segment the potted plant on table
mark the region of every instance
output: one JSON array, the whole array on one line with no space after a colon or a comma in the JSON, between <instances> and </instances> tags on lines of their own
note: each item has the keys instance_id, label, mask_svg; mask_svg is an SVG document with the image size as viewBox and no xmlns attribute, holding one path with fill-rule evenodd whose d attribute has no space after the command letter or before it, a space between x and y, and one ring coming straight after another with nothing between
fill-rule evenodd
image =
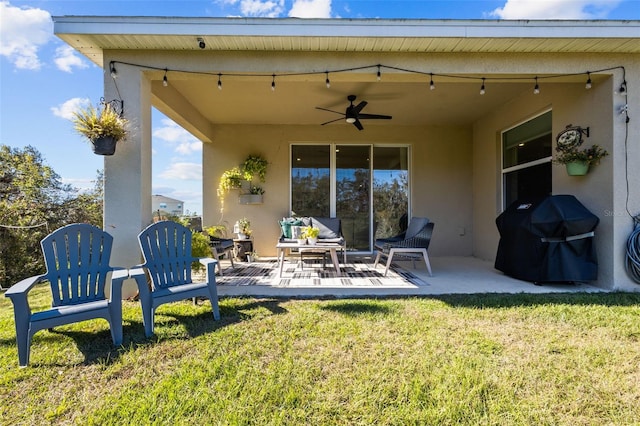
<instances>
[{"instance_id":1,"label":"potted plant on table","mask_svg":"<svg viewBox=\"0 0 640 426\"><path fill-rule=\"evenodd\" d=\"M317 243L317 239L319 235L320 229L316 227L308 226L307 226L303 228L303 237L306 238L310 245L314 245Z\"/></svg>"},{"instance_id":2,"label":"potted plant on table","mask_svg":"<svg viewBox=\"0 0 640 426\"><path fill-rule=\"evenodd\" d=\"M129 121L122 117L108 103L103 105L100 109L96 108L91 105L73 112L72 122L76 131L87 138L92 144L94 153L101 155L114 155L116 144L125 138L127 133L126 127Z\"/></svg>"},{"instance_id":3,"label":"potted plant on table","mask_svg":"<svg viewBox=\"0 0 640 426\"><path fill-rule=\"evenodd\" d=\"M238 221L235 228L238 230L234 230L238 235L239 240L240 239L249 239L251 235L252 231L250 228L250 222L246 217L239 220Z\"/></svg>"}]
</instances>

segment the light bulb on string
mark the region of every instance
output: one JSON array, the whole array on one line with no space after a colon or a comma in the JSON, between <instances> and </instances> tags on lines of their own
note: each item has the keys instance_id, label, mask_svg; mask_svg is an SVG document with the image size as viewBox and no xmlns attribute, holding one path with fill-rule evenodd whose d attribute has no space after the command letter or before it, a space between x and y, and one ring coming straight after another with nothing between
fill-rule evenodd
<instances>
[{"instance_id":1,"label":"light bulb on string","mask_svg":"<svg viewBox=\"0 0 640 426\"><path fill-rule=\"evenodd\" d=\"M117 77L117 70L116 72L115 64L112 62L110 62L110 74L113 79L116 79Z\"/></svg>"},{"instance_id":2,"label":"light bulb on string","mask_svg":"<svg viewBox=\"0 0 640 426\"><path fill-rule=\"evenodd\" d=\"M274 73L272 76L271 90L274 91L275 91L276 84L275 83L275 77L276 77Z\"/></svg>"},{"instance_id":3,"label":"light bulb on string","mask_svg":"<svg viewBox=\"0 0 640 426\"><path fill-rule=\"evenodd\" d=\"M592 88L592 81L590 76L590 72L587 72L588 79L587 80L584 88L588 90Z\"/></svg>"},{"instance_id":4,"label":"light bulb on string","mask_svg":"<svg viewBox=\"0 0 640 426\"><path fill-rule=\"evenodd\" d=\"M218 74L218 79L217 86L219 90L222 90L221 73Z\"/></svg>"},{"instance_id":5,"label":"light bulb on string","mask_svg":"<svg viewBox=\"0 0 640 426\"><path fill-rule=\"evenodd\" d=\"M534 88L533 93L537 95L538 94L540 93L540 90L538 82L538 77L535 77L535 84Z\"/></svg>"},{"instance_id":6,"label":"light bulb on string","mask_svg":"<svg viewBox=\"0 0 640 426\"><path fill-rule=\"evenodd\" d=\"M435 90L436 87L435 86L433 79L433 74L430 74L430 82L429 87L430 85L430 90Z\"/></svg>"},{"instance_id":7,"label":"light bulb on string","mask_svg":"<svg viewBox=\"0 0 640 426\"><path fill-rule=\"evenodd\" d=\"M484 95L485 93L485 78L482 78L482 83L480 91L480 95Z\"/></svg>"},{"instance_id":8,"label":"light bulb on string","mask_svg":"<svg viewBox=\"0 0 640 426\"><path fill-rule=\"evenodd\" d=\"M164 87L167 87L168 85L167 73L168 71L169 70L165 69L165 73L163 78L163 82L162 83Z\"/></svg>"},{"instance_id":9,"label":"light bulb on string","mask_svg":"<svg viewBox=\"0 0 640 426\"><path fill-rule=\"evenodd\" d=\"M330 85L329 74L330 73L326 72L326 81L325 79L326 87L329 88L330 88L331 84Z\"/></svg>"},{"instance_id":10,"label":"light bulb on string","mask_svg":"<svg viewBox=\"0 0 640 426\"><path fill-rule=\"evenodd\" d=\"M624 94L626 93L626 89L627 83L624 79L620 86L618 90L618 93L620 94Z\"/></svg>"},{"instance_id":11,"label":"light bulb on string","mask_svg":"<svg viewBox=\"0 0 640 426\"><path fill-rule=\"evenodd\" d=\"M381 79L381 69L380 71L381 65L377 65L378 70L377 71L377 81L380 81Z\"/></svg>"}]
</instances>

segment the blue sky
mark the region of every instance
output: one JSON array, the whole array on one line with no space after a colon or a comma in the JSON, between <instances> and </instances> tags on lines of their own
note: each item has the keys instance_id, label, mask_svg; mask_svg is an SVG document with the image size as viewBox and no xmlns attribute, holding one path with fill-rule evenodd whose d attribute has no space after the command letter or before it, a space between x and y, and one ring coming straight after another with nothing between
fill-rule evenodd
<instances>
[{"instance_id":1,"label":"blue sky","mask_svg":"<svg viewBox=\"0 0 640 426\"><path fill-rule=\"evenodd\" d=\"M0 0L0 143L12 147L35 146L43 155L47 163L67 182L80 189L90 188L98 170L102 168L102 158L93 154L88 144L74 132L68 118L73 106L84 103L97 104L102 96L103 70L76 53L53 34L52 16L69 15L227 17L231 16L328 18L483 19L640 19L640 0L544 0L454 1L411 0L403 1L377 0L226 0L174 1L152 0L70 0L14 1ZM158 112L153 110L153 193L184 200L186 209L193 213L202 213L201 191L201 143Z\"/></svg>"}]
</instances>

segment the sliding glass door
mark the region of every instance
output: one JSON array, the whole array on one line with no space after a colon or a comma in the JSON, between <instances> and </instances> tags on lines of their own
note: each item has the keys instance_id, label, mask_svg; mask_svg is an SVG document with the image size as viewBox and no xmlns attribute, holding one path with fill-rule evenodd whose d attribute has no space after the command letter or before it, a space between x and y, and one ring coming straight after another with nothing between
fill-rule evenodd
<instances>
[{"instance_id":1,"label":"sliding glass door","mask_svg":"<svg viewBox=\"0 0 640 426\"><path fill-rule=\"evenodd\" d=\"M300 216L324 216L339 217L342 222L343 233L349 250L359 252L370 252L375 231L377 236L388 236L399 231L402 218L408 211L408 147L380 147L368 145L292 145L291 150L291 213Z\"/></svg>"}]
</instances>

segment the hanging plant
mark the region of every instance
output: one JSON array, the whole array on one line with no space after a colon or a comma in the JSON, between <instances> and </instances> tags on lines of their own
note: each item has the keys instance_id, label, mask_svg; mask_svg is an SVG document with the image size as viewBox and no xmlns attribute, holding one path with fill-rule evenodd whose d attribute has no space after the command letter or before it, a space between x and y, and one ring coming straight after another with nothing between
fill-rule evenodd
<instances>
[{"instance_id":1,"label":"hanging plant","mask_svg":"<svg viewBox=\"0 0 640 426\"><path fill-rule=\"evenodd\" d=\"M241 171L239 167L235 167L228 170L223 173L220 180L218 190L218 195L222 198L230 189L238 189L242 187L242 182L244 179L244 175Z\"/></svg>"},{"instance_id":2,"label":"hanging plant","mask_svg":"<svg viewBox=\"0 0 640 426\"><path fill-rule=\"evenodd\" d=\"M266 171L268 164L267 160L258 155L249 155L242 165L242 168L244 175L245 180L252 181L256 175L260 182L265 182Z\"/></svg>"}]
</instances>

